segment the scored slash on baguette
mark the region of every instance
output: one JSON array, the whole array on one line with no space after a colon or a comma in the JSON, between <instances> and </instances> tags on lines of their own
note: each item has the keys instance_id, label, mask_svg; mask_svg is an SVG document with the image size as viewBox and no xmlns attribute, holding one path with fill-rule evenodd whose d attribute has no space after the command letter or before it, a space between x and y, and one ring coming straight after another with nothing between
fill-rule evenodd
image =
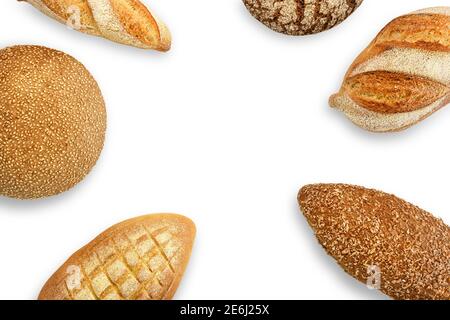
<instances>
[{"instance_id":1,"label":"scored slash on baguette","mask_svg":"<svg viewBox=\"0 0 450 320\"><path fill-rule=\"evenodd\" d=\"M60 22L70 26L78 31L96 36L100 36L115 42L144 49L153 49L161 51L168 51L171 46L171 36L169 30L165 24L161 21L143 4L138 0L18 0L21 1L26 1L48 16Z\"/></svg>"},{"instance_id":2,"label":"scored slash on baguette","mask_svg":"<svg viewBox=\"0 0 450 320\"><path fill-rule=\"evenodd\" d=\"M340 92L330 97L330 105L344 112L349 119L357 125L367 130L375 132L387 132L404 130L429 116L450 102L450 7L437 7L422 10L397 18L387 25L353 63L346 75Z\"/></svg>"},{"instance_id":3,"label":"scored slash on baguette","mask_svg":"<svg viewBox=\"0 0 450 320\"><path fill-rule=\"evenodd\" d=\"M188 263L191 253L196 231L194 223L188 218L173 214L153 214L139 217L122 222L106 230L91 242L72 255L53 275L44 286L39 295L39 300L167 300L173 297Z\"/></svg>"},{"instance_id":4,"label":"scored slash on baguette","mask_svg":"<svg viewBox=\"0 0 450 320\"><path fill-rule=\"evenodd\" d=\"M319 242L347 273L362 282L368 283L369 277L368 268L375 266L380 273L379 290L396 299L450 299L450 228L441 220L434 217L429 213L393 195L361 187L342 184L318 184L303 187L298 194L299 205L309 224L314 231Z\"/></svg>"}]
</instances>

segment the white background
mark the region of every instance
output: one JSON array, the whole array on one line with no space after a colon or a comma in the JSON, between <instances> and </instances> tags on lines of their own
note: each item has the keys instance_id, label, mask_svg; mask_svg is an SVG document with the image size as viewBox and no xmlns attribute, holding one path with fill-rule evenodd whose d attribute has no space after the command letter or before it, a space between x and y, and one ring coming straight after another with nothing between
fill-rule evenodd
<instances>
[{"instance_id":1,"label":"white background","mask_svg":"<svg viewBox=\"0 0 450 320\"><path fill-rule=\"evenodd\" d=\"M297 207L296 196L301 185L320 182L343 182L372 187L396 194L450 222L449 183L449 162L450 110L445 108L415 127L397 134L372 134L359 129L338 112L328 107L327 98L338 89L345 71L356 56L391 18L430 6L450 5L449 0L368 0L344 23L330 31L309 37L291 37L275 33L251 17L240 0L194 0L143 1L169 25L173 36L173 50L165 54L128 47L72 31L43 15L28 4L15 1L0 1L0 47L21 44L39 44L64 51L79 59L92 73L101 87L107 104L108 126L106 145L97 166L81 184L62 195L38 201L22 201L0 198L0 299L35 299L46 280L72 253L109 226L122 220L147 213L174 212L187 215L197 223L198 233L191 262L175 298L184 299L385 299L384 295L370 290L344 273L319 245Z\"/></svg>"}]
</instances>

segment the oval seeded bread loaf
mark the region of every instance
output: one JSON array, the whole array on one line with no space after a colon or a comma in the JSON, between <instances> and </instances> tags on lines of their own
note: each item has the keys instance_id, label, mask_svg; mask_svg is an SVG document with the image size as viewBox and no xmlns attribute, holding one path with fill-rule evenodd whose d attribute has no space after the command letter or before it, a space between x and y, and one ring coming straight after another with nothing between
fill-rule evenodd
<instances>
[{"instance_id":1,"label":"oval seeded bread loaf","mask_svg":"<svg viewBox=\"0 0 450 320\"><path fill-rule=\"evenodd\" d=\"M380 290L395 299L450 299L450 228L441 221L427 212L395 196L378 191L355 186L340 184L318 184L303 187L299 192L298 199L301 209L315 233L320 243L331 256L342 266L345 271L360 281Z\"/></svg>"},{"instance_id":2,"label":"oval seeded bread loaf","mask_svg":"<svg viewBox=\"0 0 450 320\"><path fill-rule=\"evenodd\" d=\"M253 16L265 25L275 31L290 35L304 35L318 33L330 29L343 21L357 9L364 0L311 0L307 1L299 0L243 0L246 7Z\"/></svg>"},{"instance_id":3,"label":"oval seeded bread loaf","mask_svg":"<svg viewBox=\"0 0 450 320\"><path fill-rule=\"evenodd\" d=\"M330 97L330 105L344 112L349 119L359 126L370 131L381 132L398 131L410 127L433 113L450 102L450 7L440 7L421 10L398 18L389 23L355 61L351 66L345 77L344 82L339 93Z\"/></svg>"},{"instance_id":4,"label":"oval seeded bread loaf","mask_svg":"<svg viewBox=\"0 0 450 320\"><path fill-rule=\"evenodd\" d=\"M131 219L118 224L105 231L95 239L71 256L55 273L46 283L39 296L39 300L160 300L171 299L175 293L189 260L195 235L195 226L192 221L183 216L170 214L154 214Z\"/></svg>"}]
</instances>

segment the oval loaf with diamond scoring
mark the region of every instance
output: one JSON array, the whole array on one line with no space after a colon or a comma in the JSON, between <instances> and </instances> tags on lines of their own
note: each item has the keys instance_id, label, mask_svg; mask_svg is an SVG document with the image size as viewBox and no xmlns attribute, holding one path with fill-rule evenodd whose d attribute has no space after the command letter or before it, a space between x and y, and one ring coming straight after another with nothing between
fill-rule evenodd
<instances>
[{"instance_id":1,"label":"oval loaf with diamond scoring","mask_svg":"<svg viewBox=\"0 0 450 320\"><path fill-rule=\"evenodd\" d=\"M386 132L403 130L417 123L446 105L450 102L450 7L438 7L421 10L398 18L387 25L353 63L347 73L339 93L334 95L330 99L330 105L344 112L349 119L359 126L367 130L375 132Z\"/></svg>"},{"instance_id":2,"label":"oval loaf with diamond scoring","mask_svg":"<svg viewBox=\"0 0 450 320\"><path fill-rule=\"evenodd\" d=\"M343 268L349 274L360 281L380 290L395 299L423 299L450 300L450 228L441 220L434 217L429 213L393 195L361 187L342 184L318 184L302 187L298 196L300 207L322 246Z\"/></svg>"},{"instance_id":3,"label":"oval loaf with diamond scoring","mask_svg":"<svg viewBox=\"0 0 450 320\"><path fill-rule=\"evenodd\" d=\"M357 9L364 0L267 0L243 0L246 7L253 16L265 25L275 31L290 35L305 35L318 33L329 29L337 25L343 21Z\"/></svg>"},{"instance_id":4,"label":"oval loaf with diamond scoring","mask_svg":"<svg viewBox=\"0 0 450 320\"><path fill-rule=\"evenodd\" d=\"M186 217L172 214L158 214L144 216L128 220L111 227L70 257L54 274L46 283L39 296L39 300L164 300L171 299L175 293L189 260L196 232L194 223Z\"/></svg>"}]
</instances>

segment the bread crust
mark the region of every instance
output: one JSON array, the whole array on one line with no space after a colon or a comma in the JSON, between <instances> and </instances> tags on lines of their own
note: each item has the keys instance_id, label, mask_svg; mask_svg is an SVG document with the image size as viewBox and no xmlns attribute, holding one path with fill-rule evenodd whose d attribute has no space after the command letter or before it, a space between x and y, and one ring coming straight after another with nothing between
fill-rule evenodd
<instances>
[{"instance_id":1,"label":"bread crust","mask_svg":"<svg viewBox=\"0 0 450 320\"><path fill-rule=\"evenodd\" d=\"M450 300L450 228L441 220L434 217L429 213L393 195L379 191L356 186L341 184L317 184L303 187L298 194L299 205L309 224L314 231L319 242L346 272L361 282L372 285L370 269L378 270L380 278L377 289L395 299L429 299Z\"/></svg>"},{"instance_id":2,"label":"bread crust","mask_svg":"<svg viewBox=\"0 0 450 320\"><path fill-rule=\"evenodd\" d=\"M104 145L107 123L107 114L103 97L98 84L86 68L78 61L65 53L45 47L24 45L5 48L0 51L0 195L20 199L34 199L57 195L70 189L83 180L97 163Z\"/></svg>"},{"instance_id":3,"label":"bread crust","mask_svg":"<svg viewBox=\"0 0 450 320\"><path fill-rule=\"evenodd\" d=\"M437 7L417 11L395 19L384 28L370 44L356 59L348 70L339 93L330 97L330 105L346 114L349 119L359 126L367 130L375 132L391 132L403 130L410 127L426 118L450 102L450 11L448 7Z\"/></svg>"},{"instance_id":4,"label":"bread crust","mask_svg":"<svg viewBox=\"0 0 450 320\"><path fill-rule=\"evenodd\" d=\"M121 299L136 300L168 300L173 298L189 261L196 232L195 224L189 219L183 216L175 214L151 214L127 220L113 226L104 231L93 240L73 254L48 280L39 294L38 300L117 300ZM71 287L70 283L74 281L72 270L80 270L79 286Z\"/></svg>"},{"instance_id":5,"label":"bread crust","mask_svg":"<svg viewBox=\"0 0 450 320\"><path fill-rule=\"evenodd\" d=\"M249 11L255 18L268 27L277 32L295 36L313 34L327 30L339 24L355 11L364 0L311 0L307 1L301 0L242 0Z\"/></svg>"},{"instance_id":6,"label":"bread crust","mask_svg":"<svg viewBox=\"0 0 450 320\"><path fill-rule=\"evenodd\" d=\"M78 16L73 14L76 8L79 12L79 25L71 24L71 27L81 32L97 36L100 36L115 42L144 49L154 49L160 51L168 51L171 46L171 37L170 32L166 25L159 19L143 4L138 0L18 0L21 1L26 1L48 16L62 23L67 24L73 18Z\"/></svg>"}]
</instances>

